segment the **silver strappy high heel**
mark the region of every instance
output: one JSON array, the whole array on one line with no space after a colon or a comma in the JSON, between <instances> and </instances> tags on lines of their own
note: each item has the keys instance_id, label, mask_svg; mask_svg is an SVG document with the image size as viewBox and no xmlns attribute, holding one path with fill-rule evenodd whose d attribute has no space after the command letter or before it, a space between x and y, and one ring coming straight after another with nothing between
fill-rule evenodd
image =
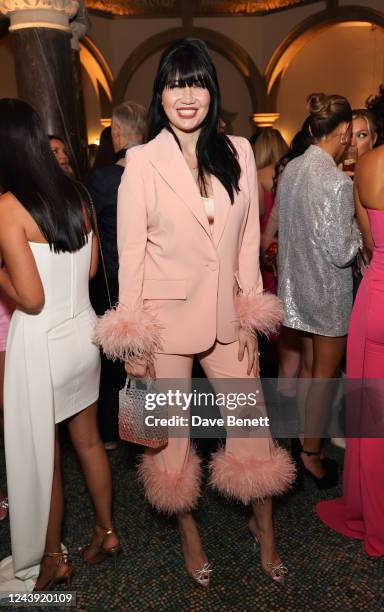
<instances>
[{"instance_id":1,"label":"silver strappy high heel","mask_svg":"<svg viewBox=\"0 0 384 612\"><path fill-rule=\"evenodd\" d=\"M266 570L261 564L261 568L264 574L270 578L274 581L284 586L285 580L285 576L288 572L288 568L282 563L284 562L272 563L267 563L269 570ZM253 534L254 542L254 552L258 552L260 545L258 538Z\"/></svg>"}]
</instances>

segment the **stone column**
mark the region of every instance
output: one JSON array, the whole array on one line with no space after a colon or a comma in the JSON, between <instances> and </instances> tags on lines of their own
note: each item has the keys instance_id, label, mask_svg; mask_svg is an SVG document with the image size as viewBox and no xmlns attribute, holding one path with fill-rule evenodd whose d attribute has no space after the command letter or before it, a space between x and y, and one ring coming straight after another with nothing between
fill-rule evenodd
<instances>
[{"instance_id":1,"label":"stone column","mask_svg":"<svg viewBox=\"0 0 384 612\"><path fill-rule=\"evenodd\" d=\"M20 98L31 104L40 114L46 126L47 133L52 133L62 137L67 143L72 166L79 178L84 167L83 154L78 126L75 82L74 84L71 42L72 34L69 21L78 13L79 4L78 0L0 0L0 11L9 16L12 36L18 92Z\"/></svg>"},{"instance_id":2,"label":"stone column","mask_svg":"<svg viewBox=\"0 0 384 612\"><path fill-rule=\"evenodd\" d=\"M84 0L79 0L79 8L75 18L70 23L72 35L71 41L72 57L72 66L74 89L77 125L76 130L78 137L80 149L80 175L85 176L88 170L88 139L86 125L86 120L82 84L80 54L80 45L79 41L85 36L90 29L90 23L85 5Z\"/></svg>"}]
</instances>

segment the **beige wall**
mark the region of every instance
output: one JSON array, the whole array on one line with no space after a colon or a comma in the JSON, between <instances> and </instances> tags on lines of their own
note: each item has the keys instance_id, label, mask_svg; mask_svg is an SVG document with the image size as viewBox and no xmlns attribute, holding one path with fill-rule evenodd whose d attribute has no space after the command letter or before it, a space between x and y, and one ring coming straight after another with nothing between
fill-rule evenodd
<instances>
[{"instance_id":1,"label":"beige wall","mask_svg":"<svg viewBox=\"0 0 384 612\"><path fill-rule=\"evenodd\" d=\"M314 39L307 43L300 53L293 59L283 77L277 101L277 110L282 115L276 125L286 138L290 140L306 116L306 106L305 101L308 94L315 91L323 91L327 93L338 93L347 97L354 108L364 107L367 96L378 91L379 84L384 81L384 31L378 27L373 28L369 25L348 23L334 26L318 34Z\"/></svg>"},{"instance_id":2,"label":"beige wall","mask_svg":"<svg viewBox=\"0 0 384 612\"><path fill-rule=\"evenodd\" d=\"M326 8L326 1L324 1L260 17L225 17L197 18L193 21L196 26L215 30L231 38L243 47L251 56L259 70L263 72L275 48L296 25L311 16L322 11ZM111 67L115 78L123 63L128 56L138 45L151 36L165 30L181 26L181 19L163 19L107 18L91 15L91 37L104 54ZM384 8L384 0L339 0L340 6L351 5L369 7L382 12Z\"/></svg>"},{"instance_id":3,"label":"beige wall","mask_svg":"<svg viewBox=\"0 0 384 612\"><path fill-rule=\"evenodd\" d=\"M207 18L194 20L195 25L217 31L229 37L246 49L261 73L274 49L295 24L322 9L324 2L287 11L280 12L266 17ZM116 79L124 62L135 48L149 37L161 31L180 26L181 20L109 19L97 16L91 16L92 29L90 35L92 39L105 56ZM240 74L227 59L216 53L212 53L217 69L222 90L223 106L226 110L237 113L233 126L235 133L249 137L253 130L251 122L252 108L247 88ZM145 61L136 72L128 86L125 96L126 99L135 99L145 105L149 103L154 76L160 55L160 51Z\"/></svg>"},{"instance_id":4,"label":"beige wall","mask_svg":"<svg viewBox=\"0 0 384 612\"><path fill-rule=\"evenodd\" d=\"M259 17L213 18L195 19L195 25L219 31L236 41L240 45L249 53L260 72L263 72L268 61L274 50L292 28L298 23L321 10L325 7L325 2L313 4L284 11L277 12L270 15Z\"/></svg>"},{"instance_id":5,"label":"beige wall","mask_svg":"<svg viewBox=\"0 0 384 612\"><path fill-rule=\"evenodd\" d=\"M133 50L145 40L161 31L181 26L181 21L178 19L156 19L116 18L112 19L91 15L91 29L90 36L100 50L104 55L110 66L114 77L116 78L123 64Z\"/></svg>"},{"instance_id":6,"label":"beige wall","mask_svg":"<svg viewBox=\"0 0 384 612\"><path fill-rule=\"evenodd\" d=\"M284 75L277 102L281 118L278 125L289 140L299 127L305 114L305 97L312 90L339 91L351 99L353 104L361 105L369 94L377 90L379 83L384 80L384 75L377 70L372 78L368 79L366 65L372 66L372 54L371 41L366 29L343 29L339 39L338 32L332 28L327 32L322 32L306 45L294 59ZM230 18L199 18L194 21L195 25L219 32L234 40L247 51L262 74L275 49L295 26L307 18L325 9L326 1L286 11L282 11L264 17ZM92 17L92 38L105 54L116 77L124 61L136 46L148 37L160 31L181 25L179 20L161 20L123 19L109 20L99 17ZM238 113L233 130L240 135L249 136L252 131L249 119L252 111L248 92L238 72L225 58L213 53L223 94L223 106L228 110ZM160 53L147 59L135 74L128 86L125 97L136 99L146 105L150 99L153 79ZM340 0L340 4L352 4L384 10L384 0ZM352 46L354 70L346 59L344 49ZM355 36L355 43L351 43L350 36ZM383 45L382 36L377 44Z\"/></svg>"},{"instance_id":7,"label":"beige wall","mask_svg":"<svg viewBox=\"0 0 384 612\"><path fill-rule=\"evenodd\" d=\"M296 131L305 114L305 97L312 90L337 91L349 97L354 105L361 105L369 94L376 91L380 82L384 81L383 51L384 39L380 29L373 36L368 28L342 28L338 26L320 33L304 47L288 66L283 78L277 101L278 110L281 114L279 125L288 138ZM195 19L195 25L221 32L241 45L249 54L262 74L273 52L293 27L308 17L325 9L325 1L261 17L207 18ZM91 37L105 57L115 78L128 57L137 46L150 37L164 30L180 26L180 19L141 19L107 18L91 15L92 26ZM252 111L247 89L237 70L223 56L213 53L222 88L224 106L227 110L238 113L234 126L234 132L248 137L252 130L248 119ZM125 96L147 104L150 100L152 83L159 57L159 52L142 64L129 84ZM0 96L16 96L16 88L12 55L10 48L10 36L0 38L0 63L1 69ZM84 89L90 142L98 138L100 114L96 93L88 77L84 75ZM340 0L340 5L360 5L384 12L384 0ZM372 42L376 36L376 49Z\"/></svg>"},{"instance_id":8,"label":"beige wall","mask_svg":"<svg viewBox=\"0 0 384 612\"><path fill-rule=\"evenodd\" d=\"M268 60L274 49L285 36L289 30L299 22L311 15L317 13L325 7L325 2L319 3L275 13L269 16L257 17L233 17L198 18L194 20L195 26L215 30L231 38L246 49L262 73ZM98 16L91 15L91 31L90 36L105 56L115 77L116 77L124 61L135 48L149 37L165 30L181 26L181 19L152 19L120 18L110 19Z\"/></svg>"}]
</instances>

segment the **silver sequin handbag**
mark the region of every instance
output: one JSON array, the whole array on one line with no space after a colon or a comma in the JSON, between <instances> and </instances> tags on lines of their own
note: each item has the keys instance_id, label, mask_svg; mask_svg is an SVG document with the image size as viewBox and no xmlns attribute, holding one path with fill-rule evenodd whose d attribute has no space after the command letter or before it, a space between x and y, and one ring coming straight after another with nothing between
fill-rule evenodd
<instances>
[{"instance_id":1,"label":"silver sequin handbag","mask_svg":"<svg viewBox=\"0 0 384 612\"><path fill-rule=\"evenodd\" d=\"M151 378L146 381L141 381L127 378L124 388L119 391L119 437L123 440L153 448L159 448L167 445L168 441L168 427L159 425L146 425L145 420L147 416L153 414L146 409L146 397L147 393L153 393L154 389L154 382Z\"/></svg>"}]
</instances>

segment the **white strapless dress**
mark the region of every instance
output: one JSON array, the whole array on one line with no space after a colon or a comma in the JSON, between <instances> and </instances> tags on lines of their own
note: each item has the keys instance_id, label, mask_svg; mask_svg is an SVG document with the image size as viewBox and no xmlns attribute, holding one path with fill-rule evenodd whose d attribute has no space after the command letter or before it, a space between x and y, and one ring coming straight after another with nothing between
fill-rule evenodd
<instances>
[{"instance_id":1,"label":"white strapless dress","mask_svg":"<svg viewBox=\"0 0 384 612\"><path fill-rule=\"evenodd\" d=\"M0 564L0 591L32 589L38 574L39 566L44 550L50 503L54 458L54 425L74 415L97 400L99 389L100 359L98 349L91 341L96 316L90 304L88 290L92 245L92 233L87 243L77 252L55 254L46 243L30 243L45 292L45 304L41 313L32 315L16 309L12 317L7 340L4 391L5 444L12 551L12 563L9 557Z\"/></svg>"}]
</instances>

